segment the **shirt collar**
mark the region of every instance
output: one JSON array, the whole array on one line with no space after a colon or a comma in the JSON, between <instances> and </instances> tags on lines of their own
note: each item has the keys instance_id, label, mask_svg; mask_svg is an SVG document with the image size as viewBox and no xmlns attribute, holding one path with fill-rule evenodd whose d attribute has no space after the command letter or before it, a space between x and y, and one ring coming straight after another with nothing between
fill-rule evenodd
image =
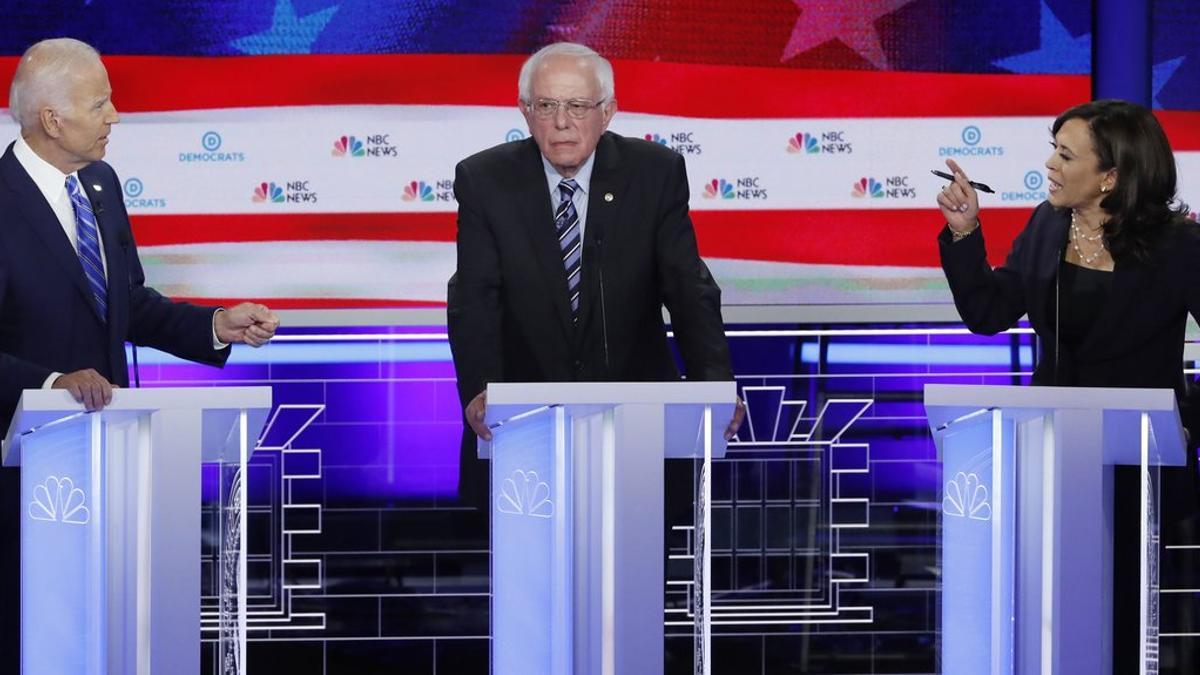
<instances>
[{"instance_id":1,"label":"shirt collar","mask_svg":"<svg viewBox=\"0 0 1200 675\"><path fill-rule=\"evenodd\" d=\"M592 153L572 178L576 181L584 195L588 194L590 186L590 181L595 155L595 151ZM552 165L544 155L539 154L542 161L548 184L551 194L557 196L558 192L558 185L564 178Z\"/></svg>"},{"instance_id":2,"label":"shirt collar","mask_svg":"<svg viewBox=\"0 0 1200 675\"><path fill-rule=\"evenodd\" d=\"M14 156L25 170L48 201L54 202L66 192L65 182L68 175L78 177L77 171L66 175L38 155L28 144L22 136L18 135L13 148Z\"/></svg>"}]
</instances>

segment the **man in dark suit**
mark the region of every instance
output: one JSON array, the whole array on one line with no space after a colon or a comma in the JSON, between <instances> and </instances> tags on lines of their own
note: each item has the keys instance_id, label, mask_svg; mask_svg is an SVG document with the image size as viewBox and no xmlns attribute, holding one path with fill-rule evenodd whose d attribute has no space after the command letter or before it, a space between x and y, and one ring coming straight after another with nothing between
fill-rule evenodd
<instances>
[{"instance_id":1,"label":"man in dark suit","mask_svg":"<svg viewBox=\"0 0 1200 675\"><path fill-rule=\"evenodd\" d=\"M62 38L34 44L21 58L10 91L10 110L21 127L21 136L0 157L0 435L5 433L23 389L66 388L90 412L111 402L113 388L129 384L124 343L129 341L167 351L189 360L220 366L228 359L230 342L260 346L273 336L279 320L265 306L245 303L226 309L175 303L146 287L116 173L103 160L111 126L119 121L106 71L96 51L82 42ZM19 471L0 468L0 673L19 671Z\"/></svg>"},{"instance_id":2,"label":"man in dark suit","mask_svg":"<svg viewBox=\"0 0 1200 675\"><path fill-rule=\"evenodd\" d=\"M662 308L667 307L688 378L695 380L729 380L733 378L720 310L720 290L699 255L688 211L688 187L683 157L659 145L605 131L616 110L611 64L582 44L558 43L540 50L523 65L519 81L519 104L533 139L507 143L466 158L457 167L454 187L458 205L457 270L448 287L448 328L466 422L479 437L491 439L484 422L487 383L497 381L675 380L680 376L665 335ZM474 456L474 435L468 434L463 443L463 490L477 498L487 471ZM740 401L725 437L735 433L745 413Z\"/></svg>"}]
</instances>

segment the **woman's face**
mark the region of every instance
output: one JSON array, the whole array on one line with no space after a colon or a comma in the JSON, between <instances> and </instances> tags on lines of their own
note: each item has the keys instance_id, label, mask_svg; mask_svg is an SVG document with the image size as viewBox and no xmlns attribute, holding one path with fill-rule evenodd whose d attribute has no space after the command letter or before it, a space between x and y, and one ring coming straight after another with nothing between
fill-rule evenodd
<instances>
[{"instance_id":1,"label":"woman's face","mask_svg":"<svg viewBox=\"0 0 1200 675\"><path fill-rule=\"evenodd\" d=\"M1053 206L1084 210L1098 207L1103 197L1116 186L1116 169L1100 170L1098 157L1094 150L1094 140L1087 122L1079 118L1072 118L1061 126L1052 143L1054 150L1046 162L1050 202Z\"/></svg>"}]
</instances>

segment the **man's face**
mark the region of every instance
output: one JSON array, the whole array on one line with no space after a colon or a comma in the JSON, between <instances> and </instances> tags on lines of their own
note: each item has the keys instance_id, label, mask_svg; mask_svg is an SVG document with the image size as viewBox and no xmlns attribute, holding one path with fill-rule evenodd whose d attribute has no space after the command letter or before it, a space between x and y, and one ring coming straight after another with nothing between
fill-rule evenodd
<instances>
[{"instance_id":1,"label":"man's face","mask_svg":"<svg viewBox=\"0 0 1200 675\"><path fill-rule=\"evenodd\" d=\"M616 101L606 101L601 105L586 109L582 117L578 119L568 111L567 101L575 102L579 113L579 103L595 104L600 102L599 84L593 70L584 59L568 56L551 56L542 62L533 74L530 90L530 100L522 102L521 108L533 137L543 155L563 177L572 177L591 155L616 110ZM551 115L538 114L539 102L558 101L558 107Z\"/></svg>"},{"instance_id":2,"label":"man's face","mask_svg":"<svg viewBox=\"0 0 1200 675\"><path fill-rule=\"evenodd\" d=\"M66 84L65 99L71 103L62 110L55 109L56 128L57 134L51 137L66 161L75 170L104 158L111 126L119 122L119 117L111 99L111 88L105 68L99 61L80 68Z\"/></svg>"}]
</instances>

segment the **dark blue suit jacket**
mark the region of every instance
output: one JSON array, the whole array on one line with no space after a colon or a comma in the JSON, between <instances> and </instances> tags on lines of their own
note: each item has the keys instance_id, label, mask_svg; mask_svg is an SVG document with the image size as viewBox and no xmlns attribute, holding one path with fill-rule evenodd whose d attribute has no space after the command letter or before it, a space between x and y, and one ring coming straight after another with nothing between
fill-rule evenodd
<instances>
[{"instance_id":1,"label":"dark blue suit jacket","mask_svg":"<svg viewBox=\"0 0 1200 675\"><path fill-rule=\"evenodd\" d=\"M109 165L98 161L79 171L79 179L93 206L107 261L108 321L101 321L95 310L79 259L46 199L13 154L12 144L0 158L0 435L5 434L22 390L40 388L51 373L93 368L116 385L129 385L124 345L126 340L163 350L191 360L221 366L231 350L213 350L211 329L214 309L173 302L146 287L117 176ZM17 672L19 525L19 473L14 469L0 469L0 672Z\"/></svg>"},{"instance_id":2,"label":"dark blue suit jacket","mask_svg":"<svg viewBox=\"0 0 1200 675\"><path fill-rule=\"evenodd\" d=\"M129 341L167 351L187 359L219 366L226 361L229 351L212 349L211 321L214 309L172 302L144 284L144 276L134 244L118 178L110 166L98 161L79 171L80 182L93 205L107 261L108 315L106 323L96 315L81 263L48 203L15 157L11 145L0 159L0 428L7 429L9 417L23 389L40 387L51 373L93 368L117 385L129 384L124 343Z\"/></svg>"}]
</instances>

